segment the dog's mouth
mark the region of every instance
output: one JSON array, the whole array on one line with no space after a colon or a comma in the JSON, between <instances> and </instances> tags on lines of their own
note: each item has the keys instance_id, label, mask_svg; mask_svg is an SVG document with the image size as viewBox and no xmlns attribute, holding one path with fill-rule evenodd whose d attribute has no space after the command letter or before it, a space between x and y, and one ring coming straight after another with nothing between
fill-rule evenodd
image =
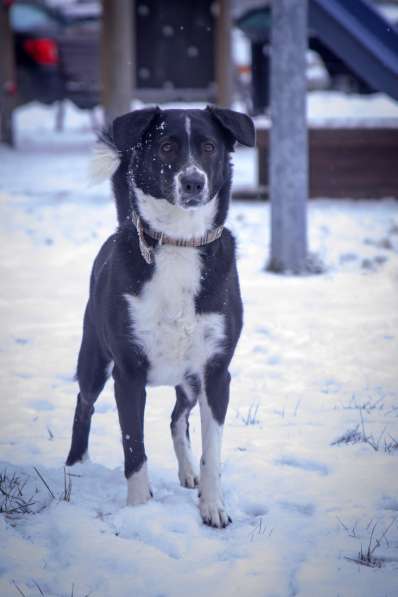
<instances>
[{"instance_id":1,"label":"dog's mouth","mask_svg":"<svg viewBox=\"0 0 398 597\"><path fill-rule=\"evenodd\" d=\"M185 194L180 195L178 204L181 208L186 209L195 209L201 207L206 202L204 195L201 193L196 195L188 194L190 195L183 195Z\"/></svg>"}]
</instances>

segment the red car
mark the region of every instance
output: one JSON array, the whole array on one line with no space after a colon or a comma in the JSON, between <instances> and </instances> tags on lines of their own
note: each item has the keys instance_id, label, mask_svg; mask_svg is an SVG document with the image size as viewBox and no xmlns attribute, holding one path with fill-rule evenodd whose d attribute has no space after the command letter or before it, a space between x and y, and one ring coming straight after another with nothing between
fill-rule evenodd
<instances>
[{"instance_id":1,"label":"red car","mask_svg":"<svg viewBox=\"0 0 398 597\"><path fill-rule=\"evenodd\" d=\"M91 108L99 103L99 59L98 44L100 25L100 4L96 2L75 3L53 6L39 0L15 0L10 6L10 21L14 33L18 100L21 104L33 101L37 101L48 104L68 98L81 108Z\"/></svg>"}]
</instances>

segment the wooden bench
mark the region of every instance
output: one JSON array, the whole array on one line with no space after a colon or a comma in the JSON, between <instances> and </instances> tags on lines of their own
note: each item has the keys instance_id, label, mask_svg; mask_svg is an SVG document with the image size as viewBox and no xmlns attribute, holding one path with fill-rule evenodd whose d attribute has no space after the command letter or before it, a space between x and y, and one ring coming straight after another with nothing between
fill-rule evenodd
<instances>
[{"instance_id":1,"label":"wooden bench","mask_svg":"<svg viewBox=\"0 0 398 597\"><path fill-rule=\"evenodd\" d=\"M320 197L365 199L369 198L398 197L398 126L373 126L309 126L309 196L313 198ZM239 196L244 197L268 197L268 170L270 139L270 129L261 125L257 129L257 146L258 174L257 189L243 191Z\"/></svg>"}]
</instances>

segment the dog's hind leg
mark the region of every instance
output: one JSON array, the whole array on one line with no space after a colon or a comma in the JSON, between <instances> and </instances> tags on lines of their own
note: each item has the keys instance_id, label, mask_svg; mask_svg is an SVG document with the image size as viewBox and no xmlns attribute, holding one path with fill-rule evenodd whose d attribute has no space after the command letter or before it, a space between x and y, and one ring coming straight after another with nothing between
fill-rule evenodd
<instances>
[{"instance_id":1,"label":"dog's hind leg","mask_svg":"<svg viewBox=\"0 0 398 597\"><path fill-rule=\"evenodd\" d=\"M72 438L71 447L66 462L69 467L79 461L83 461L87 455L89 434L90 430L92 416L94 412L94 404L102 390L109 375L109 367L111 363L111 359L106 357L99 343L96 331L89 319L86 312L84 323L83 337L78 359L77 376L80 390L77 399L72 431Z\"/></svg>"},{"instance_id":2,"label":"dog's hind leg","mask_svg":"<svg viewBox=\"0 0 398 597\"><path fill-rule=\"evenodd\" d=\"M174 447L178 463L178 474L181 485L188 488L194 488L198 486L199 478L193 460L189 431L189 416L192 409L197 401L197 396L200 389L200 380L194 376L189 376L186 383L176 387L176 403L171 416L171 430Z\"/></svg>"}]
</instances>

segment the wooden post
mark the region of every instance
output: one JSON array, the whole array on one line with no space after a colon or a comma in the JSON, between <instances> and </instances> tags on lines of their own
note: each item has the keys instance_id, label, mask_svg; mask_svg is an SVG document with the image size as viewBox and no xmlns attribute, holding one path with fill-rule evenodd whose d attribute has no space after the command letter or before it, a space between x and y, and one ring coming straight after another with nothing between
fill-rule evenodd
<instances>
[{"instance_id":1,"label":"wooden post","mask_svg":"<svg viewBox=\"0 0 398 597\"><path fill-rule=\"evenodd\" d=\"M307 247L307 208L308 186L308 148L306 112L306 60L307 38L307 0L272 0L271 63L271 137L270 160L271 230L271 255L268 267L271 271L280 272L302 273L308 268Z\"/></svg>"},{"instance_id":2,"label":"wooden post","mask_svg":"<svg viewBox=\"0 0 398 597\"><path fill-rule=\"evenodd\" d=\"M9 19L9 3L0 0L0 97L0 141L14 147L13 112L16 102L16 87L15 68L14 45L13 36Z\"/></svg>"},{"instance_id":3,"label":"wooden post","mask_svg":"<svg viewBox=\"0 0 398 597\"><path fill-rule=\"evenodd\" d=\"M224 107L231 107L233 90L233 74L232 51L231 35L232 27L231 0L218 0L216 7L215 53L216 101L218 105Z\"/></svg>"},{"instance_id":4,"label":"wooden post","mask_svg":"<svg viewBox=\"0 0 398 597\"><path fill-rule=\"evenodd\" d=\"M134 14L134 0L103 0L103 7L101 37L101 64L102 86L102 100L106 123L110 123L115 117L130 111L130 106L133 95L133 87L135 70L133 48Z\"/></svg>"}]
</instances>

